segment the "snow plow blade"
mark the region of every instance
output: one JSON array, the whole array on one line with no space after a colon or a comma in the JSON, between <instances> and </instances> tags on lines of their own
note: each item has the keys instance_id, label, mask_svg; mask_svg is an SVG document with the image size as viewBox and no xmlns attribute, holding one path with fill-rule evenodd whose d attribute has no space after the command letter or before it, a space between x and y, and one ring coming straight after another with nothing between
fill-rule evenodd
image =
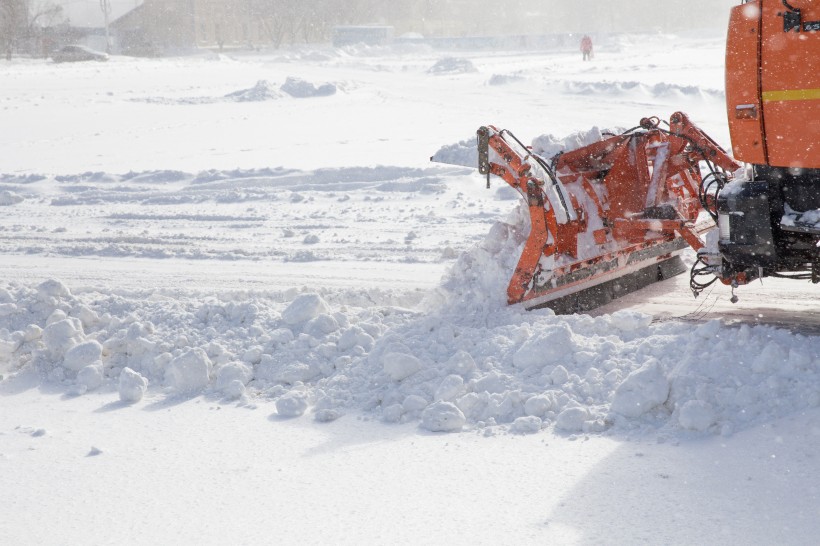
<instances>
[{"instance_id":1,"label":"snow plow blade","mask_svg":"<svg viewBox=\"0 0 820 546\"><path fill-rule=\"evenodd\" d=\"M532 151L508 131L485 125L478 130L478 170L488 178L495 174L520 193L529 211L530 231L507 290L508 304L523 304L527 309L549 307L561 314L588 311L635 290L686 271L679 255L688 247L704 253L703 233L715 227L714 193L740 168L714 141L694 125L684 113L673 113L666 129L658 118L644 118L636 128L619 135L609 135L592 144L545 159ZM701 173L701 164L709 173L704 177ZM720 274L714 266L709 273Z\"/></svg>"}]
</instances>

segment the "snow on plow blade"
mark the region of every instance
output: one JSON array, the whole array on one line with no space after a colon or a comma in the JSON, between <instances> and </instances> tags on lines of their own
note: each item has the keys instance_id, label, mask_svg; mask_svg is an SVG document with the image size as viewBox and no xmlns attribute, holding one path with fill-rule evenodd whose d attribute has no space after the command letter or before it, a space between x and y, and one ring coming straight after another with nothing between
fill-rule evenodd
<instances>
[{"instance_id":1,"label":"snow on plow blade","mask_svg":"<svg viewBox=\"0 0 820 546\"><path fill-rule=\"evenodd\" d=\"M560 313L584 312L652 283L685 271L679 256L687 246L699 251L705 247L700 235L714 227L715 212L709 185L722 186L740 166L682 113L674 113L665 129L658 118L643 118L639 126L620 135L610 135L597 142L547 159L536 154L508 131L489 126L478 129L478 168L482 174L499 176L522 195L529 209L530 231L507 291L509 304L522 303L526 308L549 307ZM710 172L702 178L701 162ZM698 220L704 208L709 214Z\"/></svg>"}]
</instances>

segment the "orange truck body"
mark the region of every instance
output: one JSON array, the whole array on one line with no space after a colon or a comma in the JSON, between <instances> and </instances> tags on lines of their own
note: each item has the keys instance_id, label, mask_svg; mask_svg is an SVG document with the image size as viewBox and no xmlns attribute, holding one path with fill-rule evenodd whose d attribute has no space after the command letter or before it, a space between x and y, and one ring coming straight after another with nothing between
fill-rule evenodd
<instances>
[{"instance_id":1,"label":"orange truck body","mask_svg":"<svg viewBox=\"0 0 820 546\"><path fill-rule=\"evenodd\" d=\"M820 168L820 0L757 0L734 7L731 12L727 38L725 83L729 126L735 158L751 164L790 168Z\"/></svg>"}]
</instances>

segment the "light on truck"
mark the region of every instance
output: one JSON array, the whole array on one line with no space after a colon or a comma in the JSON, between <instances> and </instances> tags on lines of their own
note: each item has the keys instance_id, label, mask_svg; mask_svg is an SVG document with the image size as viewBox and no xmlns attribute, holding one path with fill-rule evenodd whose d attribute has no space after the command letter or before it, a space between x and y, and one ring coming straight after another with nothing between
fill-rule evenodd
<instances>
[{"instance_id":1,"label":"light on truck","mask_svg":"<svg viewBox=\"0 0 820 546\"><path fill-rule=\"evenodd\" d=\"M730 219L728 214L722 213L718 213L718 220L719 236L721 241L729 241L731 233L730 230Z\"/></svg>"}]
</instances>

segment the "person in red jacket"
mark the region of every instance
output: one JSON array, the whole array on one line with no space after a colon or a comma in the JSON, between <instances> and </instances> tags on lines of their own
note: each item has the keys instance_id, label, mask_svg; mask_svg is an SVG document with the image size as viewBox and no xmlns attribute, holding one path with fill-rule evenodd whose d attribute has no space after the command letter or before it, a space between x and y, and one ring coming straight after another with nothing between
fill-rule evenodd
<instances>
[{"instance_id":1,"label":"person in red jacket","mask_svg":"<svg viewBox=\"0 0 820 546\"><path fill-rule=\"evenodd\" d=\"M591 38L586 34L581 41L581 51L583 55L583 61L591 60L593 47Z\"/></svg>"}]
</instances>

